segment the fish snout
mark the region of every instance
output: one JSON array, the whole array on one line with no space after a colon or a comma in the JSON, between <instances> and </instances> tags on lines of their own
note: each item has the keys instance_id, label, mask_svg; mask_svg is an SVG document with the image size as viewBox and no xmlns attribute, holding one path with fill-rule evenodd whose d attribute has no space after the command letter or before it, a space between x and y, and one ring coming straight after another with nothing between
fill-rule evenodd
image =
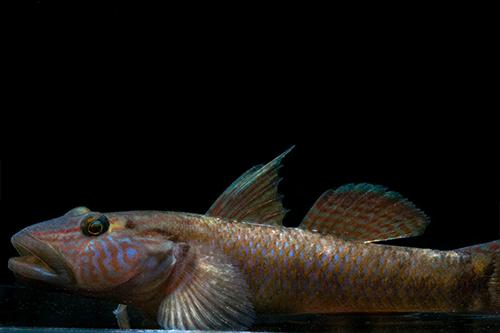
<instances>
[{"instance_id":1,"label":"fish snout","mask_svg":"<svg viewBox=\"0 0 500 333\"><path fill-rule=\"evenodd\" d=\"M72 273L61 254L49 244L38 239L32 235L32 228L28 227L20 231L11 237L11 243L17 251L20 256L10 258L8 262L8 268L21 278L43 282L62 287L68 287L73 283L74 277Z\"/></svg>"}]
</instances>

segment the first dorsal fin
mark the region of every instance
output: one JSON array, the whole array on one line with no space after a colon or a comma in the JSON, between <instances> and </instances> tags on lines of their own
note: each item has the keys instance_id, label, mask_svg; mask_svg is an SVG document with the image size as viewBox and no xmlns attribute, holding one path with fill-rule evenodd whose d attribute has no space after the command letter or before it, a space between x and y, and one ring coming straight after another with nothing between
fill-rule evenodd
<instances>
[{"instance_id":1,"label":"first dorsal fin","mask_svg":"<svg viewBox=\"0 0 500 333\"><path fill-rule=\"evenodd\" d=\"M326 234L330 234L343 239L370 242L415 236L422 234L429 222L427 216L410 202L396 192L388 191L385 187L368 184L348 184L337 189L325 192L317 201L301 223L300 228L308 230L313 230Z\"/></svg>"},{"instance_id":2,"label":"first dorsal fin","mask_svg":"<svg viewBox=\"0 0 500 333\"><path fill-rule=\"evenodd\" d=\"M282 197L278 192L278 185L281 180L278 175L278 171L281 166L281 160L294 148L292 147L264 166L260 165L252 168L246 172L232 184L225 191L215 202L205 215L243 221L250 221L256 223L274 225L281 225L286 211L283 206L281 201Z\"/></svg>"}]
</instances>

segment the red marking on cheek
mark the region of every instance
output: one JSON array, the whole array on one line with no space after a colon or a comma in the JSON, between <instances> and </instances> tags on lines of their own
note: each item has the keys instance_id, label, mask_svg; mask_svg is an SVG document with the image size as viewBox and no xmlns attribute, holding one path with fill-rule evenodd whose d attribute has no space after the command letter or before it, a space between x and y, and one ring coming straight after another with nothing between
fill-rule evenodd
<instances>
[{"instance_id":1,"label":"red marking on cheek","mask_svg":"<svg viewBox=\"0 0 500 333\"><path fill-rule=\"evenodd\" d=\"M110 264L113 270L119 272L120 270L117 258L117 245L114 241L110 241L108 244L109 252L110 250L111 259Z\"/></svg>"},{"instance_id":2,"label":"red marking on cheek","mask_svg":"<svg viewBox=\"0 0 500 333\"><path fill-rule=\"evenodd\" d=\"M81 281L86 281L88 277L88 265L89 259L87 254L82 254L78 256L79 257L75 260L76 266L77 267L78 267L79 276Z\"/></svg>"},{"instance_id":3,"label":"red marking on cheek","mask_svg":"<svg viewBox=\"0 0 500 333\"><path fill-rule=\"evenodd\" d=\"M79 250L81 249L80 246L77 245L79 244L75 244L71 242L67 243L61 243L60 248L62 251L66 252L70 252L75 253L80 252Z\"/></svg>"},{"instance_id":4,"label":"red marking on cheek","mask_svg":"<svg viewBox=\"0 0 500 333\"><path fill-rule=\"evenodd\" d=\"M103 277L104 278L109 280L111 278L109 274L108 267L107 268L104 264L105 254L100 242L97 242L96 249L96 251L99 251L100 256L99 254L98 264L99 268L102 273Z\"/></svg>"},{"instance_id":5,"label":"red marking on cheek","mask_svg":"<svg viewBox=\"0 0 500 333\"><path fill-rule=\"evenodd\" d=\"M75 227L73 228L57 230L37 231L31 233L35 236L53 235L62 234L66 234L74 232L78 232L82 229L79 227Z\"/></svg>"},{"instance_id":6,"label":"red marking on cheek","mask_svg":"<svg viewBox=\"0 0 500 333\"><path fill-rule=\"evenodd\" d=\"M93 282L98 280L98 275L94 267L93 262L95 248L93 246L92 248L90 244L88 246L88 260L87 262L89 274L89 282Z\"/></svg>"},{"instance_id":7,"label":"red marking on cheek","mask_svg":"<svg viewBox=\"0 0 500 333\"><path fill-rule=\"evenodd\" d=\"M51 235L43 236L42 237L34 235L34 237L46 242L57 243L62 245L60 246L67 245L73 243L79 239L81 238L81 234L77 233L79 234L70 234L66 235L56 234Z\"/></svg>"}]
</instances>

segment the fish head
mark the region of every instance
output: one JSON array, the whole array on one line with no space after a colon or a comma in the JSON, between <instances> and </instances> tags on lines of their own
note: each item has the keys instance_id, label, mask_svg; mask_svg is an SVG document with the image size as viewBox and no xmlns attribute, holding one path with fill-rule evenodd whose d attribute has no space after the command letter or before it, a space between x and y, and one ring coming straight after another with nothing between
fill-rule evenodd
<instances>
[{"instance_id":1,"label":"fish head","mask_svg":"<svg viewBox=\"0 0 500 333\"><path fill-rule=\"evenodd\" d=\"M105 214L91 211L84 207L77 207L60 217L36 224L19 231L10 239L20 256L9 259L9 268L24 281L45 284L69 291L76 291L98 297L102 294L124 295L129 294L132 287L137 295L142 292L141 287L148 283L162 283L175 263L176 247L174 243L158 234L152 235L138 233L134 219L134 214L114 213Z\"/></svg>"}]
</instances>

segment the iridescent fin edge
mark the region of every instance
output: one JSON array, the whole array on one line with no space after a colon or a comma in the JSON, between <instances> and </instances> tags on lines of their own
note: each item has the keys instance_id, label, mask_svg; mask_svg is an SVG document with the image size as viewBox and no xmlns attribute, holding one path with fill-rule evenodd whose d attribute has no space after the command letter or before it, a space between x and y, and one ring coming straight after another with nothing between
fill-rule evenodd
<instances>
[{"instance_id":1,"label":"iridescent fin edge","mask_svg":"<svg viewBox=\"0 0 500 333\"><path fill-rule=\"evenodd\" d=\"M282 221L287 211L283 206L282 201L282 196L278 191L278 186L281 180L278 174L283 159L294 147L292 147L267 164L253 167L241 176L227 188L206 213L207 216L218 217L232 220L245 221L262 224L273 225L277 226L282 225Z\"/></svg>"},{"instance_id":2,"label":"iridescent fin edge","mask_svg":"<svg viewBox=\"0 0 500 333\"><path fill-rule=\"evenodd\" d=\"M316 202L306 216L299 227L306 230L316 231L325 234L329 234L347 240L353 240L367 242L371 242L410 237L421 235L430 221L426 215L413 204L395 192L389 191L383 186L362 183L360 184L349 184L342 186L335 190L330 190L324 193Z\"/></svg>"}]
</instances>

